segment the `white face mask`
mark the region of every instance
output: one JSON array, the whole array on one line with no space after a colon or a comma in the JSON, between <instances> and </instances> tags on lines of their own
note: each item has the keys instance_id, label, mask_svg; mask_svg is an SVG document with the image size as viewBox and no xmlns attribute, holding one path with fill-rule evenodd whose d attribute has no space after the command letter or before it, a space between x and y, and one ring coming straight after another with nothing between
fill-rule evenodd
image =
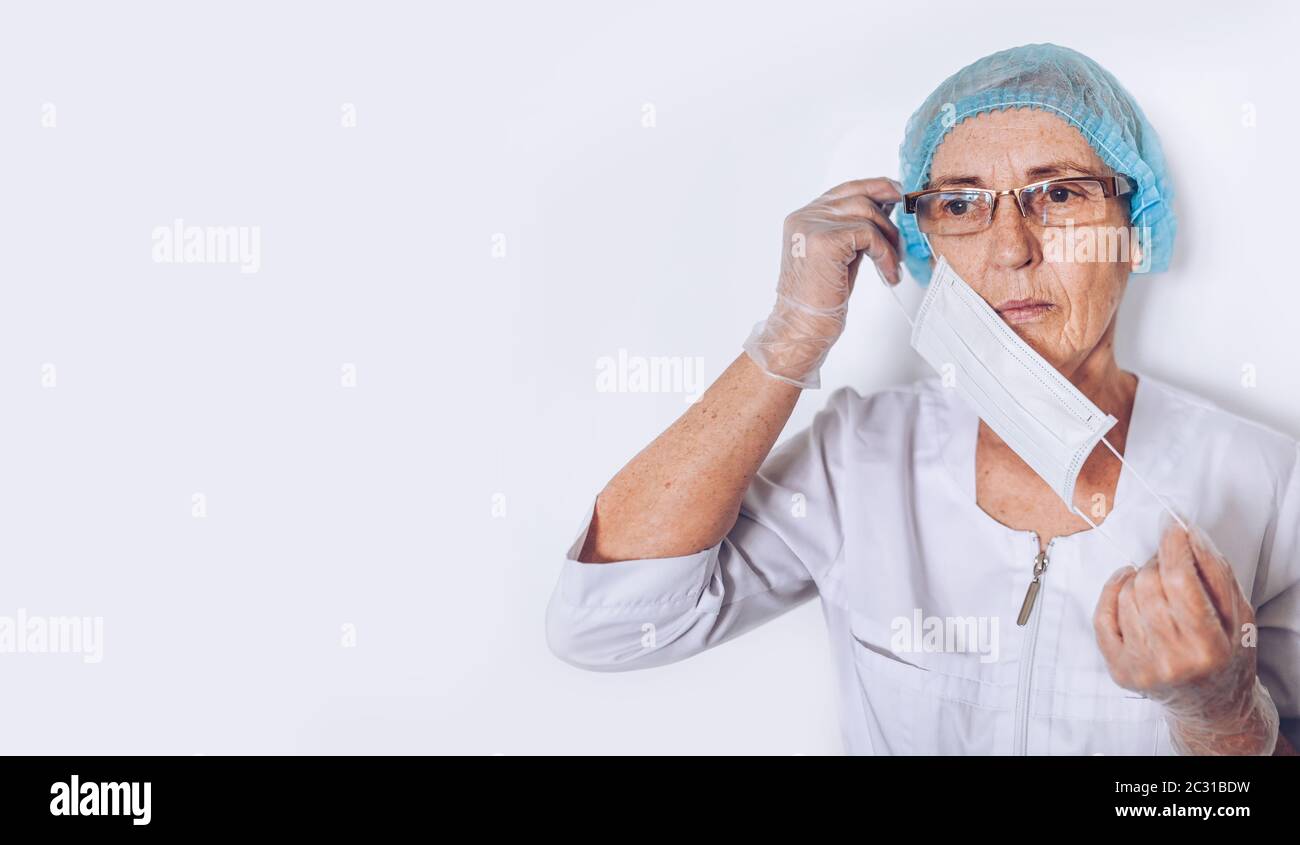
<instances>
[{"instance_id":1,"label":"white face mask","mask_svg":"<svg viewBox=\"0 0 1300 845\"><path fill-rule=\"evenodd\" d=\"M928 291L914 321L911 342L914 349L959 392L987 425L1073 509L1073 493L1082 464L1117 420L1102 411L1024 341L941 257L935 266Z\"/></svg>"},{"instance_id":2,"label":"white face mask","mask_svg":"<svg viewBox=\"0 0 1300 845\"><path fill-rule=\"evenodd\" d=\"M1104 443L1131 472L1132 468L1104 437L1118 420L1102 411L1023 340L950 266L945 258L938 257L928 290L915 319L910 318L892 285L886 285L912 326L911 345L946 380L950 375L954 387L981 419L1060 496L1070 510L1094 528L1098 526L1073 504L1074 491L1080 468L1099 442ZM1187 526L1141 477L1137 476L1181 526Z\"/></svg>"}]
</instances>

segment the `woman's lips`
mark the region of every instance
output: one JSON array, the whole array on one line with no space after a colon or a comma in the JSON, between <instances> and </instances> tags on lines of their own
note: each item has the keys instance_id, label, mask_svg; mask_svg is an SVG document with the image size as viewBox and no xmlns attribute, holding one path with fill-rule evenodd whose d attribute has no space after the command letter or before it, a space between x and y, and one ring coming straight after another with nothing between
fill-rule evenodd
<instances>
[{"instance_id":1,"label":"woman's lips","mask_svg":"<svg viewBox=\"0 0 1300 845\"><path fill-rule=\"evenodd\" d=\"M1049 301L1021 299L1004 302L995 309L1008 324L1017 324L1035 321L1042 318L1052 310L1054 306Z\"/></svg>"}]
</instances>

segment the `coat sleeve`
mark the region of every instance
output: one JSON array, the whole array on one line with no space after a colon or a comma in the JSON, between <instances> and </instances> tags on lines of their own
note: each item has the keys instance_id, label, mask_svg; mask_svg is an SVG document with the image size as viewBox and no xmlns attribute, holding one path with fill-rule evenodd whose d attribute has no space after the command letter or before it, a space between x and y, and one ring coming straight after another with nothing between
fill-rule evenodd
<instances>
[{"instance_id":1,"label":"coat sleeve","mask_svg":"<svg viewBox=\"0 0 1300 845\"><path fill-rule=\"evenodd\" d=\"M1279 488L1279 503L1275 518L1265 535L1260 570L1264 578L1261 601L1256 610L1256 622L1258 629L1258 674L1277 707L1281 722L1280 730L1296 748L1300 748L1300 446L1298 444L1290 472L1282 476Z\"/></svg>"},{"instance_id":2,"label":"coat sleeve","mask_svg":"<svg viewBox=\"0 0 1300 845\"><path fill-rule=\"evenodd\" d=\"M596 501L589 506L583 528L567 552L546 612L546 638L552 654L581 669L615 671L654 667L678 661L730 640L817 596L818 582L839 554L841 532L828 475L835 441L842 426L838 408L846 397L838 390L810 426L772 450L745 494L736 523L722 540L710 548L679 557L636 559L605 563L584 563L577 560L590 527Z\"/></svg>"}]
</instances>

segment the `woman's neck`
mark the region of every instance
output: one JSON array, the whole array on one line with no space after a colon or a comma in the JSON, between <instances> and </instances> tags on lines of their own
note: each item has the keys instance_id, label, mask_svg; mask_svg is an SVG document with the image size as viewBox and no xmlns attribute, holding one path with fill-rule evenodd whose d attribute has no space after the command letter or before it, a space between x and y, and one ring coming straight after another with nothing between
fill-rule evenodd
<instances>
[{"instance_id":1,"label":"woman's neck","mask_svg":"<svg viewBox=\"0 0 1300 845\"><path fill-rule=\"evenodd\" d=\"M1114 416L1119 422L1115 429L1126 431L1131 414L1137 386L1137 376L1120 368L1115 358L1113 340L1114 324L1088 356L1070 372L1064 373L1073 385L1104 412Z\"/></svg>"}]
</instances>

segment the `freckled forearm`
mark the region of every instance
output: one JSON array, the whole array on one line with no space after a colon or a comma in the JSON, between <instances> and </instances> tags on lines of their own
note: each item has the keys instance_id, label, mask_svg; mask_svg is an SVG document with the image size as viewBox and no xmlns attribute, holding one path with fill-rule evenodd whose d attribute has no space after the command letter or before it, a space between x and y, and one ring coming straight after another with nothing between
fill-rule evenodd
<instances>
[{"instance_id":1,"label":"freckled forearm","mask_svg":"<svg viewBox=\"0 0 1300 845\"><path fill-rule=\"evenodd\" d=\"M636 558L667 557L692 553L715 545L734 524L744 493L789 418L801 389L767 376L742 353L695 405L623 468L598 496L595 515L580 560L584 562L605 562Z\"/></svg>"}]
</instances>

